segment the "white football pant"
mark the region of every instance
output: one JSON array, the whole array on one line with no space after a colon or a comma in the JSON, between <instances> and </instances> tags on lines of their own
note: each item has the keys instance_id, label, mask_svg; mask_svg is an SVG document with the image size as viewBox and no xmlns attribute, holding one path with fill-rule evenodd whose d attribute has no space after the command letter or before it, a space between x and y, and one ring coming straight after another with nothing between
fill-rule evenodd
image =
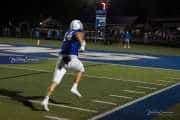
<instances>
[{"instance_id":1,"label":"white football pant","mask_svg":"<svg viewBox=\"0 0 180 120\"><path fill-rule=\"evenodd\" d=\"M76 55L72 55L68 56L70 57L70 62L69 60L68 64L65 64L63 60L62 61L62 57L59 57L58 60L55 70L54 75L53 82L56 82L58 84L60 83L63 77L67 71L67 70L71 70L79 72L83 72L85 71L84 67L82 63L78 58Z\"/></svg>"}]
</instances>

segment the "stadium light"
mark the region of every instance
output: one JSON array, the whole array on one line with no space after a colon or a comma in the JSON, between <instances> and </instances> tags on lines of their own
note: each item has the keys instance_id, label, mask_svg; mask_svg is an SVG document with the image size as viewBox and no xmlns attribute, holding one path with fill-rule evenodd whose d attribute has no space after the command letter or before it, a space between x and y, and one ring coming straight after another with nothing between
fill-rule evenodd
<instances>
[{"instance_id":1,"label":"stadium light","mask_svg":"<svg viewBox=\"0 0 180 120\"><path fill-rule=\"evenodd\" d=\"M179 31L180 31L180 27L175 28Z\"/></svg>"},{"instance_id":2,"label":"stadium light","mask_svg":"<svg viewBox=\"0 0 180 120\"><path fill-rule=\"evenodd\" d=\"M103 10L104 10L108 9L111 5L111 0L97 0L96 2L96 6L102 9Z\"/></svg>"},{"instance_id":3,"label":"stadium light","mask_svg":"<svg viewBox=\"0 0 180 120\"><path fill-rule=\"evenodd\" d=\"M106 3L104 2L100 3L102 4L104 11L106 8Z\"/></svg>"}]
</instances>

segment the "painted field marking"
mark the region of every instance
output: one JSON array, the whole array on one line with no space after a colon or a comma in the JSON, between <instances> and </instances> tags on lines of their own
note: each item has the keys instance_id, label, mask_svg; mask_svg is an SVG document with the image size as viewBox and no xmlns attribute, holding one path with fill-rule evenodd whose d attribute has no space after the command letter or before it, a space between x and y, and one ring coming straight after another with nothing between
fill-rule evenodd
<instances>
[{"instance_id":1,"label":"painted field marking","mask_svg":"<svg viewBox=\"0 0 180 120\"><path fill-rule=\"evenodd\" d=\"M114 97L127 99L134 99L131 97L124 96L118 95L110 95L108 96Z\"/></svg>"},{"instance_id":2,"label":"painted field marking","mask_svg":"<svg viewBox=\"0 0 180 120\"><path fill-rule=\"evenodd\" d=\"M105 104L112 105L118 105L116 103L104 101L96 100L92 100L92 102Z\"/></svg>"},{"instance_id":3,"label":"painted field marking","mask_svg":"<svg viewBox=\"0 0 180 120\"><path fill-rule=\"evenodd\" d=\"M163 70L167 71L172 70L170 71L175 71L179 72L180 70L178 69L169 69L165 68L151 67L146 67L134 65L130 65L120 64L106 63L102 63L98 62L100 65L101 64L108 64L116 66L120 66L119 65L124 67L137 68L147 69L152 70L152 69L159 70ZM89 62L92 62L97 63L97 62L92 61Z\"/></svg>"},{"instance_id":4,"label":"painted field marking","mask_svg":"<svg viewBox=\"0 0 180 120\"><path fill-rule=\"evenodd\" d=\"M148 112L147 110L147 116L150 116L154 114L155 115L160 115L158 116L162 115L166 115L166 117L170 115L173 116L171 115L175 115L174 112L172 112L166 111L168 112L164 111L153 111L149 110Z\"/></svg>"},{"instance_id":5,"label":"painted field marking","mask_svg":"<svg viewBox=\"0 0 180 120\"><path fill-rule=\"evenodd\" d=\"M88 120L97 120L103 117L112 113L123 109L129 106L141 101L151 97L155 95L160 94L160 93L170 89L176 86L180 85L180 81L179 83L177 83L162 89L157 91L144 96L132 101L127 103L123 105L121 105L111 110L106 112L93 117L90 119Z\"/></svg>"},{"instance_id":6,"label":"painted field marking","mask_svg":"<svg viewBox=\"0 0 180 120\"><path fill-rule=\"evenodd\" d=\"M77 110L87 112L96 113L99 111L93 110L82 108L69 106L60 104L57 104L49 103L49 105L57 107L67 108ZM30 100L30 102L34 103L38 103L41 104L41 101L34 100Z\"/></svg>"},{"instance_id":7,"label":"painted field marking","mask_svg":"<svg viewBox=\"0 0 180 120\"><path fill-rule=\"evenodd\" d=\"M161 114L174 114L174 112L168 111L165 111L161 112Z\"/></svg>"},{"instance_id":8,"label":"painted field marking","mask_svg":"<svg viewBox=\"0 0 180 120\"><path fill-rule=\"evenodd\" d=\"M161 86L165 86L167 85L156 83L149 82L134 80L125 80L117 78L109 77L99 76L89 75L85 74L84 76L86 76L90 78L94 78L105 79L115 80L119 81L128 82L140 83L144 84L157 85Z\"/></svg>"},{"instance_id":9,"label":"painted field marking","mask_svg":"<svg viewBox=\"0 0 180 120\"><path fill-rule=\"evenodd\" d=\"M53 116L52 116L47 115L43 117L49 119L54 120L71 120L66 118L61 118Z\"/></svg>"},{"instance_id":10,"label":"painted field marking","mask_svg":"<svg viewBox=\"0 0 180 120\"><path fill-rule=\"evenodd\" d=\"M6 99L11 100L11 97L5 96L0 95L0 98L2 98Z\"/></svg>"},{"instance_id":11,"label":"painted field marking","mask_svg":"<svg viewBox=\"0 0 180 120\"><path fill-rule=\"evenodd\" d=\"M42 69L30 68L26 68L22 66L23 67L19 67L13 66L14 67L10 66L0 66L2 68L8 68L15 69L26 70L37 71L42 72L46 72L51 73L51 71L46 70Z\"/></svg>"},{"instance_id":12,"label":"painted field marking","mask_svg":"<svg viewBox=\"0 0 180 120\"><path fill-rule=\"evenodd\" d=\"M84 76L91 78L105 79L116 80L116 81L131 82L145 84L153 85L166 86L165 84L154 83L150 82L141 81L135 80L125 80L117 78L108 77L100 76L96 76L84 74ZM5 68L19 69L26 70L38 71L52 73L53 71L44 70L40 69L27 68L23 67L25 68L19 67L14 67L4 66L0 66L0 67ZM71 73L66 73L69 74L73 74Z\"/></svg>"},{"instance_id":13,"label":"painted field marking","mask_svg":"<svg viewBox=\"0 0 180 120\"><path fill-rule=\"evenodd\" d=\"M57 104L49 103L49 105L57 107L65 108L72 109L80 111L89 112L93 113L97 113L99 111L93 110L82 108L69 106L60 104ZM29 102L41 104L41 101L33 100L28 100ZM0 95L1 98L5 98L10 99L12 98L8 96L2 96Z\"/></svg>"},{"instance_id":14,"label":"painted field marking","mask_svg":"<svg viewBox=\"0 0 180 120\"><path fill-rule=\"evenodd\" d=\"M163 80L155 80L157 81L169 83L173 83L175 81Z\"/></svg>"},{"instance_id":15,"label":"painted field marking","mask_svg":"<svg viewBox=\"0 0 180 120\"><path fill-rule=\"evenodd\" d=\"M152 90L156 90L158 88L153 87L149 87L141 86L137 86L135 87L140 88Z\"/></svg>"},{"instance_id":16,"label":"painted field marking","mask_svg":"<svg viewBox=\"0 0 180 120\"><path fill-rule=\"evenodd\" d=\"M140 91L128 90L122 90L122 91L130 93L141 94L145 94L145 92L144 91Z\"/></svg>"},{"instance_id":17,"label":"painted field marking","mask_svg":"<svg viewBox=\"0 0 180 120\"><path fill-rule=\"evenodd\" d=\"M180 80L180 78L175 77L171 77L167 79L179 80Z\"/></svg>"},{"instance_id":18,"label":"painted field marking","mask_svg":"<svg viewBox=\"0 0 180 120\"><path fill-rule=\"evenodd\" d=\"M17 51L15 52L24 53L26 52L31 53L40 53L38 52L48 53L52 55L57 56L57 52L59 51L58 48L42 46L43 47L30 46L26 45L28 46L21 46L21 48L20 48L16 45L1 44L2 47L8 47L10 48L10 52L14 52L15 49ZM114 58L118 53L118 56L121 55L129 57L134 59L135 57L135 59L139 58L142 59L140 58L156 59L160 57L161 57L161 55L159 56L150 56L149 54L149 56L141 54L139 54L131 53L129 56L129 53L125 53L112 51L102 51L102 50L94 52L96 51L93 50L89 50L87 51L86 55L84 52L85 56L86 56L87 53L91 56L92 52L94 56L95 53L101 56L99 57L102 57L102 54L106 54L108 55L106 56L106 55L102 58L109 58L107 57L108 56L112 54L116 54L114 55L110 56ZM147 67L135 65L125 65L121 63L122 64L108 63L101 63L104 64L119 65L124 66L140 68L150 69L154 69L167 70L180 71L180 70L178 70L179 68L170 69L166 68L160 68L153 66L155 67L148 67L147 65ZM96 61L90 61L88 62L93 62L97 63L98 61L94 62ZM22 48L26 48L26 49L22 51ZM116 59L119 60L119 59L120 58ZM90 51L91 53L89 53ZM99 53L96 53L97 52Z\"/></svg>"}]
</instances>

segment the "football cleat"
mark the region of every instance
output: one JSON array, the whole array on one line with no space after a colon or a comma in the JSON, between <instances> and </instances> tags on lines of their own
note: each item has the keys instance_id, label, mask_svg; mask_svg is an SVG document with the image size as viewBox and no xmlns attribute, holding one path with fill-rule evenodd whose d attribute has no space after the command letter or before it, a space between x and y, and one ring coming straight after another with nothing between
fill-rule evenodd
<instances>
[{"instance_id":1,"label":"football cleat","mask_svg":"<svg viewBox=\"0 0 180 120\"><path fill-rule=\"evenodd\" d=\"M42 106L43 104L44 110L48 112L49 111L48 104L48 100L44 99L41 103Z\"/></svg>"},{"instance_id":2,"label":"football cleat","mask_svg":"<svg viewBox=\"0 0 180 120\"><path fill-rule=\"evenodd\" d=\"M80 99L82 96L77 89L73 88L71 88L71 93L79 97Z\"/></svg>"}]
</instances>

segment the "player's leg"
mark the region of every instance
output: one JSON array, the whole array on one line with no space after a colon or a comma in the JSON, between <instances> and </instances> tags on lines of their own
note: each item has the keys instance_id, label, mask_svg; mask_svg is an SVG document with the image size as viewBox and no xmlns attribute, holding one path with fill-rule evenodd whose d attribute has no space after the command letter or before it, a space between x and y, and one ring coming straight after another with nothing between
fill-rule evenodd
<instances>
[{"instance_id":1,"label":"player's leg","mask_svg":"<svg viewBox=\"0 0 180 120\"><path fill-rule=\"evenodd\" d=\"M73 85L71 89L71 92L79 97L83 97L82 96L78 90L78 86L80 81L82 77L83 72L77 72L75 77Z\"/></svg>"},{"instance_id":2,"label":"player's leg","mask_svg":"<svg viewBox=\"0 0 180 120\"><path fill-rule=\"evenodd\" d=\"M43 100L41 104L44 106L44 110L49 111L48 105L50 96L51 96L53 92L57 86L58 84L54 82L53 82L48 86L48 90L47 94Z\"/></svg>"},{"instance_id":3,"label":"player's leg","mask_svg":"<svg viewBox=\"0 0 180 120\"><path fill-rule=\"evenodd\" d=\"M57 65L61 67L56 67L53 80L48 87L48 89L47 94L42 102L42 106L43 105L45 110L48 111L49 111L48 106L49 99L50 97L53 93L56 88L60 83L62 80L62 79L66 72L66 70L63 66L62 68L61 65Z\"/></svg>"},{"instance_id":4,"label":"player's leg","mask_svg":"<svg viewBox=\"0 0 180 120\"><path fill-rule=\"evenodd\" d=\"M77 96L79 97L83 97L82 96L78 90L78 86L81 80L83 73L85 70L84 71L84 66L83 65L79 59L75 58L76 59L72 59L69 64L68 67L68 68L72 70L77 71L74 81L73 85L71 89L71 92Z\"/></svg>"}]
</instances>

